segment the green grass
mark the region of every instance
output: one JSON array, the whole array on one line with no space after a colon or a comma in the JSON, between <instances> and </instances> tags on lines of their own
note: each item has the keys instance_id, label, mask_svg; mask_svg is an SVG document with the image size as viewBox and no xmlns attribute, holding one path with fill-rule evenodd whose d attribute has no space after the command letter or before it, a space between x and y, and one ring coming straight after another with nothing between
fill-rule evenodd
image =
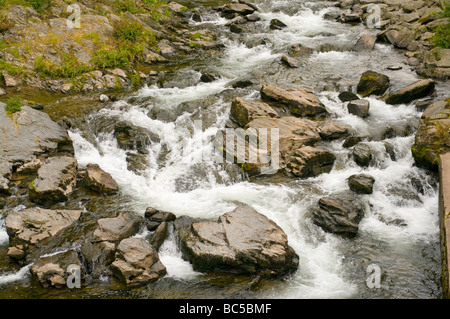
<instances>
[{"instance_id":1,"label":"green grass","mask_svg":"<svg viewBox=\"0 0 450 319\"><path fill-rule=\"evenodd\" d=\"M1 59L0 60L0 74L2 70L4 70L9 74L15 76L19 76L24 74L25 73L24 69L20 67L10 63Z\"/></svg>"},{"instance_id":2,"label":"green grass","mask_svg":"<svg viewBox=\"0 0 450 319\"><path fill-rule=\"evenodd\" d=\"M123 68L128 66L131 62L129 53L127 50L112 48L104 48L97 51L91 60L92 64L101 69L116 68Z\"/></svg>"},{"instance_id":3,"label":"green grass","mask_svg":"<svg viewBox=\"0 0 450 319\"><path fill-rule=\"evenodd\" d=\"M68 55L63 55L61 65L57 65L49 60L42 56L38 57L35 61L34 66L34 70L38 72L46 75L51 77L58 78L62 77L65 78L73 78L84 73L92 70L92 68L86 65L80 64L76 58L72 56Z\"/></svg>"},{"instance_id":4,"label":"green grass","mask_svg":"<svg viewBox=\"0 0 450 319\"><path fill-rule=\"evenodd\" d=\"M438 26L435 30L434 36L432 37L431 42L435 47L439 47L447 49L450 49L450 24L445 24L447 25L442 25Z\"/></svg>"},{"instance_id":5,"label":"green grass","mask_svg":"<svg viewBox=\"0 0 450 319\"><path fill-rule=\"evenodd\" d=\"M22 111L21 110L21 108L24 104L20 98L18 97L12 97L8 99L6 103L5 109L8 114L11 114Z\"/></svg>"}]
</instances>

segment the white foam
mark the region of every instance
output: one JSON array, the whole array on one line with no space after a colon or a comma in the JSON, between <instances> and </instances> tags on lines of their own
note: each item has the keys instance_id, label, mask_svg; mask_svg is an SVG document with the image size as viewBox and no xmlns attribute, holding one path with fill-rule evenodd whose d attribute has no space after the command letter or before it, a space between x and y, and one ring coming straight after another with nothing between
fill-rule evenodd
<instances>
[{"instance_id":1,"label":"white foam","mask_svg":"<svg viewBox=\"0 0 450 319\"><path fill-rule=\"evenodd\" d=\"M29 268L33 265L31 264L21 268L18 272L14 273L8 272L9 273L0 274L0 286L23 280L30 276Z\"/></svg>"},{"instance_id":2,"label":"white foam","mask_svg":"<svg viewBox=\"0 0 450 319\"><path fill-rule=\"evenodd\" d=\"M9 237L6 231L5 223L3 219L0 219L0 246L7 246L9 243Z\"/></svg>"}]
</instances>

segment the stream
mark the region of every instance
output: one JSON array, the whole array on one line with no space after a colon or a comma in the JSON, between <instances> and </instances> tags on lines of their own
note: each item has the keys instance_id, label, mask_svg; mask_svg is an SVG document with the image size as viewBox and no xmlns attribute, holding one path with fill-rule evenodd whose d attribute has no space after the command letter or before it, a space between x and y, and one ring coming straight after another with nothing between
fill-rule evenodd
<instances>
[{"instance_id":1,"label":"stream","mask_svg":"<svg viewBox=\"0 0 450 319\"><path fill-rule=\"evenodd\" d=\"M283 279L262 279L255 283L251 277L226 274L203 274L194 271L189 263L183 260L172 230L159 252L160 258L169 273L157 282L141 288L125 289L110 278L103 278L80 290L44 290L31 280L27 267L4 272L0 261L0 295L24 295L33 298L291 298L436 298L442 297L438 205L438 182L436 177L414 165L411 149L421 114L413 104L393 106L373 98L368 98L371 104L370 115L366 120L352 115L338 97L340 89L352 87L354 92L362 72L373 69L390 77L393 90L418 80L416 73L403 63L405 55L391 46L377 43L374 50L369 52L355 52L350 50L362 34L377 34L378 29L369 29L363 25L350 25L324 19L325 13L337 9L328 1L253 0L259 9L260 20L250 27L252 32L230 33L227 21L209 8L221 1L178 1L189 7L200 7L203 22L190 22L196 29L214 29L224 46L217 54L197 57L165 73L164 83L148 85L84 116L69 132L75 147L75 154L81 169L90 163L97 163L118 182L124 200L118 208L114 203L103 203L107 209L130 209L142 215L149 206L176 214L214 220L241 204L249 205L277 223L288 234L289 244L301 258L298 271ZM321 142L320 146L334 153L337 158L331 173L308 179L287 178L284 174L248 178L235 165L216 163L212 157L206 156L214 150L213 139L219 131L228 125L231 102L237 95L251 100L260 98L259 88L268 82L283 88L306 86L313 89L336 123L350 126L359 136L367 136L374 153L374 165L367 168L359 167L351 158L351 150L343 147L343 140ZM350 239L325 232L308 218L308 212L321 197L348 190L347 177L364 172L376 179L373 195L360 195L366 203L366 213L360 224L358 236ZM132 154L120 148L111 128L117 122L127 122L156 138L141 154ZM293 44L301 44L314 50L312 54L299 58L301 66L293 70L281 63L281 58ZM380 289L368 289L366 268L372 264L378 265L382 272ZM269 25L272 19L282 20L288 26L281 30L270 30ZM0 254L8 239L0 219ZM233 82L249 79L255 84L245 88L233 88ZM437 97L449 91L449 83L437 82ZM217 74L217 79L209 83L200 82L201 73ZM139 169L130 169L130 159L132 155L139 160ZM386 142L393 148L396 158L391 158L386 149ZM402 69L394 71L386 69L392 65L401 65ZM147 232L136 235L146 237Z\"/></svg>"}]
</instances>

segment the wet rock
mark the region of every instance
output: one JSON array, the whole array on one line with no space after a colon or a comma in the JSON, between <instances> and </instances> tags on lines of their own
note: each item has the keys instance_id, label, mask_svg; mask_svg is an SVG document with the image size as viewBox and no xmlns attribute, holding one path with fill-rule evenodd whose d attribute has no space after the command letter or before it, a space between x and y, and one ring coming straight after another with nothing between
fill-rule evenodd
<instances>
[{"instance_id":1,"label":"wet rock","mask_svg":"<svg viewBox=\"0 0 450 319\"><path fill-rule=\"evenodd\" d=\"M17 250L23 251L23 257L27 256L27 260L33 260L33 254L36 249L44 250L49 249L51 241L56 241L66 230L75 225L82 215L82 210L51 210L39 208L24 209L26 210L12 212L5 218L5 224L7 232L11 240L9 246L18 248L12 257L17 259Z\"/></svg>"},{"instance_id":2,"label":"wet rock","mask_svg":"<svg viewBox=\"0 0 450 319\"><path fill-rule=\"evenodd\" d=\"M275 30L280 30L287 27L287 25L281 21L277 19L272 19L270 23L270 29Z\"/></svg>"},{"instance_id":3,"label":"wet rock","mask_svg":"<svg viewBox=\"0 0 450 319\"><path fill-rule=\"evenodd\" d=\"M317 176L323 173L328 173L332 170L336 156L328 151L322 150L309 146L305 146L295 151L291 157L286 169L287 172L297 177L301 178L305 178Z\"/></svg>"},{"instance_id":4,"label":"wet rock","mask_svg":"<svg viewBox=\"0 0 450 319\"><path fill-rule=\"evenodd\" d=\"M288 244L288 237L279 226L274 222L248 206L242 206L221 216L217 222L203 221L187 221L183 227L178 227L178 231L183 257L192 263L195 270L205 272L228 272L276 276L289 274L297 270L299 262L299 258L295 252Z\"/></svg>"},{"instance_id":5,"label":"wet rock","mask_svg":"<svg viewBox=\"0 0 450 319\"><path fill-rule=\"evenodd\" d=\"M86 170L84 177L84 184L90 189L103 194L113 194L117 192L119 188L116 182L109 173L104 171L96 164L88 164Z\"/></svg>"},{"instance_id":6,"label":"wet rock","mask_svg":"<svg viewBox=\"0 0 450 319\"><path fill-rule=\"evenodd\" d=\"M246 88L251 86L255 84L250 80L240 80L235 82L232 85L233 88Z\"/></svg>"},{"instance_id":7,"label":"wet rock","mask_svg":"<svg viewBox=\"0 0 450 319\"><path fill-rule=\"evenodd\" d=\"M340 93L338 97L342 102L346 102L355 100L359 100L359 97L355 94L351 92L347 91L343 91L345 92Z\"/></svg>"},{"instance_id":8,"label":"wet rock","mask_svg":"<svg viewBox=\"0 0 450 319\"><path fill-rule=\"evenodd\" d=\"M141 238L128 238L121 241L117 248L116 259L111 265L111 270L116 277L128 286L137 286L146 284L155 281L166 274L166 269L160 261L156 249L145 240Z\"/></svg>"},{"instance_id":9,"label":"wet rock","mask_svg":"<svg viewBox=\"0 0 450 319\"><path fill-rule=\"evenodd\" d=\"M234 14L239 14L244 16L252 14L255 12L255 9L246 4L238 3L230 3L226 5L225 5L222 11L222 16L229 18Z\"/></svg>"},{"instance_id":10,"label":"wet rock","mask_svg":"<svg viewBox=\"0 0 450 319\"><path fill-rule=\"evenodd\" d=\"M173 213L159 210L158 210L154 208L151 207L147 208L145 213L145 217L147 220L147 229L151 231L155 231L163 222L168 222L175 221L176 217Z\"/></svg>"},{"instance_id":11,"label":"wet rock","mask_svg":"<svg viewBox=\"0 0 450 319\"><path fill-rule=\"evenodd\" d=\"M168 223L166 222L162 222L156 229L150 240L150 244L157 250L161 247L165 240L167 236L168 232Z\"/></svg>"},{"instance_id":12,"label":"wet rock","mask_svg":"<svg viewBox=\"0 0 450 319\"><path fill-rule=\"evenodd\" d=\"M117 124L114 128L114 135L117 141L120 148L127 150L137 150L140 154L144 154L148 153L147 148L153 142L159 142L159 138L156 136L137 127L130 123L122 122Z\"/></svg>"},{"instance_id":13,"label":"wet rock","mask_svg":"<svg viewBox=\"0 0 450 319\"><path fill-rule=\"evenodd\" d=\"M347 107L350 114L352 114L358 116L362 118L366 118L369 114L370 103L368 100L362 99L357 99L359 100L354 100L348 103Z\"/></svg>"},{"instance_id":14,"label":"wet rock","mask_svg":"<svg viewBox=\"0 0 450 319\"><path fill-rule=\"evenodd\" d=\"M425 80L420 80L389 95L387 99L386 98L386 103L391 104L400 104L404 103L406 104L416 99L419 99L429 95L433 92L436 84L434 80L430 79L423 79Z\"/></svg>"},{"instance_id":15,"label":"wet rock","mask_svg":"<svg viewBox=\"0 0 450 319\"><path fill-rule=\"evenodd\" d=\"M106 241L113 242L118 242L125 238L135 235L139 230L143 221L140 217L133 213L129 212L124 212L113 218L107 218L99 219L97 223L97 227L93 234L96 242Z\"/></svg>"},{"instance_id":16,"label":"wet rock","mask_svg":"<svg viewBox=\"0 0 450 319\"><path fill-rule=\"evenodd\" d=\"M82 255L87 274L95 278L99 278L106 275L107 276L111 275L109 268L111 264L115 259L115 254L116 248L114 243L108 242L104 242L94 243L88 242L82 245L80 250Z\"/></svg>"},{"instance_id":17,"label":"wet rock","mask_svg":"<svg viewBox=\"0 0 450 319\"><path fill-rule=\"evenodd\" d=\"M300 67L300 63L297 59L284 55L281 59L283 63L290 67L291 68L298 68Z\"/></svg>"},{"instance_id":18,"label":"wet rock","mask_svg":"<svg viewBox=\"0 0 450 319\"><path fill-rule=\"evenodd\" d=\"M356 12L352 12L348 13L343 13L341 17L342 21L346 23L356 23L361 22L361 17L360 13Z\"/></svg>"},{"instance_id":19,"label":"wet rock","mask_svg":"<svg viewBox=\"0 0 450 319\"><path fill-rule=\"evenodd\" d=\"M385 149L386 151L392 161L396 161L397 157L395 151L395 149L393 145L387 142L384 143Z\"/></svg>"},{"instance_id":20,"label":"wet rock","mask_svg":"<svg viewBox=\"0 0 450 319\"><path fill-rule=\"evenodd\" d=\"M374 36L367 34L365 34L361 36L355 45L353 49L356 51L360 52L361 51L371 51L374 49L377 38Z\"/></svg>"},{"instance_id":21,"label":"wet rock","mask_svg":"<svg viewBox=\"0 0 450 319\"><path fill-rule=\"evenodd\" d=\"M412 148L412 152L416 165L430 169L434 171L438 171L439 160L439 156L448 152L450 152L450 103L447 101L439 101L429 106L423 113L415 138L415 142Z\"/></svg>"},{"instance_id":22,"label":"wet rock","mask_svg":"<svg viewBox=\"0 0 450 319\"><path fill-rule=\"evenodd\" d=\"M236 24L231 24L230 27L230 32L239 34L244 32L244 29L240 26Z\"/></svg>"},{"instance_id":23,"label":"wet rock","mask_svg":"<svg viewBox=\"0 0 450 319\"><path fill-rule=\"evenodd\" d=\"M205 83L208 83L216 81L217 79L216 75L209 73L203 73L201 76L200 80Z\"/></svg>"},{"instance_id":24,"label":"wet rock","mask_svg":"<svg viewBox=\"0 0 450 319\"><path fill-rule=\"evenodd\" d=\"M359 143L354 147L353 152L353 158L358 165L364 167L369 166L370 162L372 159L372 155L370 146L367 144L362 143Z\"/></svg>"},{"instance_id":25,"label":"wet rock","mask_svg":"<svg viewBox=\"0 0 450 319\"><path fill-rule=\"evenodd\" d=\"M390 85L390 78L385 75L372 71L367 71L362 74L360 81L357 86L357 93L364 97L371 95L380 95L384 94Z\"/></svg>"},{"instance_id":26,"label":"wet rock","mask_svg":"<svg viewBox=\"0 0 450 319\"><path fill-rule=\"evenodd\" d=\"M295 89L283 89L270 84L262 86L261 95L264 100L270 101L274 101L288 107L291 113L297 116L318 117L325 116L327 112L326 108L314 94L312 90L304 87L300 87Z\"/></svg>"},{"instance_id":27,"label":"wet rock","mask_svg":"<svg viewBox=\"0 0 450 319\"><path fill-rule=\"evenodd\" d=\"M236 122L240 127L243 127L253 120L259 117L279 117L278 113L270 106L265 103L247 100L238 96L232 103L231 108L230 115L232 120Z\"/></svg>"},{"instance_id":28,"label":"wet rock","mask_svg":"<svg viewBox=\"0 0 450 319\"><path fill-rule=\"evenodd\" d=\"M0 152L0 170L1 174L8 178L12 174L13 169L34 160L38 157L44 159L49 156L64 155L73 155L73 146L71 141L65 128L50 119L47 114L27 106L22 106L22 110L10 116L6 115L5 104L0 102L0 126L2 129L2 144Z\"/></svg>"},{"instance_id":29,"label":"wet rock","mask_svg":"<svg viewBox=\"0 0 450 319\"><path fill-rule=\"evenodd\" d=\"M320 125L319 124L318 130L317 130L323 140L333 140L342 138L347 136L349 132L348 128L343 126L338 125L331 122L327 122L327 123Z\"/></svg>"},{"instance_id":30,"label":"wet rock","mask_svg":"<svg viewBox=\"0 0 450 319\"><path fill-rule=\"evenodd\" d=\"M81 270L82 265L78 257L78 252L71 250L66 252L46 257L38 258L30 268L31 273L41 284L45 288L53 287L56 288L61 288L67 286L67 280L70 274L68 273L69 266L74 265L80 267L80 275L82 275Z\"/></svg>"},{"instance_id":31,"label":"wet rock","mask_svg":"<svg viewBox=\"0 0 450 319\"><path fill-rule=\"evenodd\" d=\"M66 156L62 157L58 157L48 158L39 169L37 178L29 185L29 195L31 200L42 205L49 205L54 203L66 201L71 193L76 184L78 165L75 158Z\"/></svg>"},{"instance_id":32,"label":"wet rock","mask_svg":"<svg viewBox=\"0 0 450 319\"><path fill-rule=\"evenodd\" d=\"M354 237L357 233L359 229L359 223L364 215L363 205L361 203L351 196L343 194L330 197L321 198L318 203L318 208L313 209L311 212L312 221L326 231L329 232L345 236Z\"/></svg>"},{"instance_id":33,"label":"wet rock","mask_svg":"<svg viewBox=\"0 0 450 319\"><path fill-rule=\"evenodd\" d=\"M375 183L375 179L372 176L364 174L360 174L356 175L353 175L349 177L348 182L349 188L354 192L358 194L372 194L373 192L373 184Z\"/></svg>"},{"instance_id":34,"label":"wet rock","mask_svg":"<svg viewBox=\"0 0 450 319\"><path fill-rule=\"evenodd\" d=\"M296 58L312 54L314 51L312 48L306 47L300 44L295 44L291 46L289 50L289 54Z\"/></svg>"},{"instance_id":35,"label":"wet rock","mask_svg":"<svg viewBox=\"0 0 450 319\"><path fill-rule=\"evenodd\" d=\"M0 194L5 194L9 195L11 194L11 190L9 185L10 183L11 182L7 179L0 175Z\"/></svg>"}]
</instances>

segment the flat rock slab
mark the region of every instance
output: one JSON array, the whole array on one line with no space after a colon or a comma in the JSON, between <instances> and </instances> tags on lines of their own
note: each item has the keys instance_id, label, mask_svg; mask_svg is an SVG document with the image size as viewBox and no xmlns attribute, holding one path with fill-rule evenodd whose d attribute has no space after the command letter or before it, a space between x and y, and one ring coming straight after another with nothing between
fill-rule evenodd
<instances>
[{"instance_id":1,"label":"flat rock slab","mask_svg":"<svg viewBox=\"0 0 450 319\"><path fill-rule=\"evenodd\" d=\"M217 222L204 221L198 222L188 220L177 229L180 238L183 257L192 263L195 270L205 272L226 272L267 275L271 276L288 274L297 270L299 262L298 256L288 244L288 237L277 224L248 206L241 206L232 211L221 216Z\"/></svg>"},{"instance_id":2,"label":"flat rock slab","mask_svg":"<svg viewBox=\"0 0 450 319\"><path fill-rule=\"evenodd\" d=\"M387 99L386 98L386 103L391 104L405 104L410 102L416 99L422 98L429 95L434 91L436 82L431 79L423 79L425 80L420 80L389 95Z\"/></svg>"},{"instance_id":3,"label":"flat rock slab","mask_svg":"<svg viewBox=\"0 0 450 319\"><path fill-rule=\"evenodd\" d=\"M134 235L138 232L143 221L141 218L134 213L128 212L124 212L113 218L107 218L99 219L97 223L98 224L97 228L94 232L94 237L97 242L105 241L114 242L118 242L126 238Z\"/></svg>"}]
</instances>

